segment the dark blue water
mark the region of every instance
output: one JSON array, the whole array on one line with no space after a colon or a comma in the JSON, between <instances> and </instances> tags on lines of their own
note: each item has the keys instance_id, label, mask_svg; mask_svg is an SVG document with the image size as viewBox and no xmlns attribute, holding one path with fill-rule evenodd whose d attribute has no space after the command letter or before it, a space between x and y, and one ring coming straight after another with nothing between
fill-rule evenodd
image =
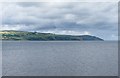
<instances>
[{"instance_id":1,"label":"dark blue water","mask_svg":"<svg viewBox=\"0 0 120 78\"><path fill-rule=\"evenodd\" d=\"M117 76L118 74L118 47L117 42L111 41L102 41L96 42L98 41L90 42L70 41L56 41L52 42L48 41L36 41L38 42L24 41L21 42L17 41L3 41L3 76Z\"/></svg>"}]
</instances>

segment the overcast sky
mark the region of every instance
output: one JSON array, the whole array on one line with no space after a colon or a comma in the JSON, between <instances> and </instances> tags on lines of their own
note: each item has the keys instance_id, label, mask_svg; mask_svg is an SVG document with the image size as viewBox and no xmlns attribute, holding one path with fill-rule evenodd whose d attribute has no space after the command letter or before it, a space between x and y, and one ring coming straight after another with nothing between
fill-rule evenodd
<instances>
[{"instance_id":1,"label":"overcast sky","mask_svg":"<svg viewBox=\"0 0 120 78\"><path fill-rule=\"evenodd\" d=\"M3 15L2 22L2 30L16 30L29 31L33 31L49 33L63 34L78 35L92 35L97 36L106 40L117 40L118 26L118 19L117 21L118 15L118 11L117 13L118 8L117 3L111 2L92 2L50 2L21 2L17 3L13 2L9 3L3 3L2 8L2 17Z\"/></svg>"}]
</instances>

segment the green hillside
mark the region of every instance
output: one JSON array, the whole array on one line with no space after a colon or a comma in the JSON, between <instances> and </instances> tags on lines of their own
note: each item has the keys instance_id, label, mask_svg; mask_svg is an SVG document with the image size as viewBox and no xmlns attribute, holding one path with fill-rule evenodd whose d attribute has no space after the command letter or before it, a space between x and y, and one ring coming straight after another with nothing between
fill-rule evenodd
<instances>
[{"instance_id":1,"label":"green hillside","mask_svg":"<svg viewBox=\"0 0 120 78\"><path fill-rule=\"evenodd\" d=\"M24 40L39 41L54 41L58 40L62 41L60 40L66 41L64 40L69 41L69 40L73 41L71 40L82 41L92 41L97 40L95 41L99 40L97 41L103 41L103 39L93 36L87 35L73 36L75 35L61 35L49 33L45 33L33 32L20 31L8 30L10 31L6 30L4 31L0 31L0 35L2 35L2 38L0 39L5 40Z\"/></svg>"}]
</instances>

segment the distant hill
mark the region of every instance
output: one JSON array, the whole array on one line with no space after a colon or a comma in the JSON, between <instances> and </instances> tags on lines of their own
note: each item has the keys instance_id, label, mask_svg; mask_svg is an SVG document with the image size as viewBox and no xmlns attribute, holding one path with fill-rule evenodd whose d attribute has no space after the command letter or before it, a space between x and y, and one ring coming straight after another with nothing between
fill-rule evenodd
<instances>
[{"instance_id":1,"label":"distant hill","mask_svg":"<svg viewBox=\"0 0 120 78\"><path fill-rule=\"evenodd\" d=\"M24 40L39 41L58 41L56 40L61 41L103 41L103 39L93 36L89 35L81 35L77 36L73 35L61 35L50 33L46 33L32 32L21 31L7 30L3 30L5 31L0 31L0 35L2 35L2 38L0 39L5 40Z\"/></svg>"}]
</instances>

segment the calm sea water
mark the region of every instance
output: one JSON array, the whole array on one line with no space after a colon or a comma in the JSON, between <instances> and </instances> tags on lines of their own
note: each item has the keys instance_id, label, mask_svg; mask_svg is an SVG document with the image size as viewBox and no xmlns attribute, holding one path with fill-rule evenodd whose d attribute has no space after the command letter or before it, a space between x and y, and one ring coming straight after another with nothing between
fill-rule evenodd
<instances>
[{"instance_id":1,"label":"calm sea water","mask_svg":"<svg viewBox=\"0 0 120 78\"><path fill-rule=\"evenodd\" d=\"M86 42L74 41L56 41L52 42L48 41L21 41L23 42L15 41L3 41L3 50L2 54L3 58L3 76L117 76L118 74L118 47L117 42L111 41L101 41L97 42L97 41L92 42L90 41Z\"/></svg>"}]
</instances>

